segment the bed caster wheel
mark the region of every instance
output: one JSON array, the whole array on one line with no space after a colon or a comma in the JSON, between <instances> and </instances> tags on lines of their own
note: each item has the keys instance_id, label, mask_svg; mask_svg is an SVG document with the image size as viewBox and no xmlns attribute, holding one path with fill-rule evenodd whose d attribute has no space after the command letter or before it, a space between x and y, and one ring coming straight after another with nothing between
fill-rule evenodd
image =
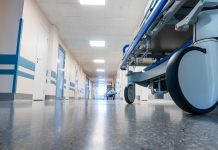
<instances>
[{"instance_id":1,"label":"bed caster wheel","mask_svg":"<svg viewBox=\"0 0 218 150\"><path fill-rule=\"evenodd\" d=\"M125 87L124 92L125 101L129 104L132 104L134 102L135 98L135 86L133 84L129 84L129 85Z\"/></svg>"},{"instance_id":2,"label":"bed caster wheel","mask_svg":"<svg viewBox=\"0 0 218 150\"><path fill-rule=\"evenodd\" d=\"M218 82L217 78L218 72L216 68L216 64L218 63L217 56L217 49L208 50L197 47L189 47L185 49L177 52L169 60L166 72L166 78L168 90L174 102L183 110L190 113L195 114L204 114L210 112L216 108L217 103L218 99L218 95L216 91L218 90Z\"/></svg>"}]
</instances>

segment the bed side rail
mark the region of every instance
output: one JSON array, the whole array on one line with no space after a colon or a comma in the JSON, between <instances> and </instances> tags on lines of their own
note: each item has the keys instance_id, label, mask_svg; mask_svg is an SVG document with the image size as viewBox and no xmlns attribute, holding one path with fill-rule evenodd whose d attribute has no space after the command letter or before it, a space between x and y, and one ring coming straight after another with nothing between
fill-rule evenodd
<instances>
[{"instance_id":1,"label":"bed side rail","mask_svg":"<svg viewBox=\"0 0 218 150\"><path fill-rule=\"evenodd\" d=\"M168 1L169 0L159 0L151 13L149 17L146 21L146 23L144 23L139 31L139 32L136 37L134 41L130 46L123 59L123 61L121 65L121 69L124 70L126 69L126 63L132 53L134 53L135 46L136 47L139 43L140 41L148 30L157 17L158 17Z\"/></svg>"}]
</instances>

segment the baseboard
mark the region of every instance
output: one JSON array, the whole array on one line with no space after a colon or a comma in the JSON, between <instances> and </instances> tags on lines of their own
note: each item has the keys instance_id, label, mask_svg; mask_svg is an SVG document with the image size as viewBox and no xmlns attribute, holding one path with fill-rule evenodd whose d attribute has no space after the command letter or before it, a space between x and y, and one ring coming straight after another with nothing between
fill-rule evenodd
<instances>
[{"instance_id":1,"label":"baseboard","mask_svg":"<svg viewBox=\"0 0 218 150\"><path fill-rule=\"evenodd\" d=\"M54 95L45 95L45 100L57 99L56 98L56 96Z\"/></svg>"},{"instance_id":2,"label":"baseboard","mask_svg":"<svg viewBox=\"0 0 218 150\"><path fill-rule=\"evenodd\" d=\"M31 100L32 102L33 96L32 94L15 93L0 93L0 101L6 101L21 100Z\"/></svg>"},{"instance_id":3,"label":"baseboard","mask_svg":"<svg viewBox=\"0 0 218 150\"><path fill-rule=\"evenodd\" d=\"M30 94L29 94L18 93L14 94L14 100L21 100L19 99L24 100L31 100L32 102L33 98L33 96L34 95Z\"/></svg>"},{"instance_id":4,"label":"baseboard","mask_svg":"<svg viewBox=\"0 0 218 150\"><path fill-rule=\"evenodd\" d=\"M65 100L66 98L64 95L63 98L56 98L56 100Z\"/></svg>"},{"instance_id":5,"label":"baseboard","mask_svg":"<svg viewBox=\"0 0 218 150\"><path fill-rule=\"evenodd\" d=\"M35 99L32 101L43 101L43 99Z\"/></svg>"},{"instance_id":6,"label":"baseboard","mask_svg":"<svg viewBox=\"0 0 218 150\"><path fill-rule=\"evenodd\" d=\"M0 101L10 101L14 100L14 93L0 93Z\"/></svg>"}]
</instances>

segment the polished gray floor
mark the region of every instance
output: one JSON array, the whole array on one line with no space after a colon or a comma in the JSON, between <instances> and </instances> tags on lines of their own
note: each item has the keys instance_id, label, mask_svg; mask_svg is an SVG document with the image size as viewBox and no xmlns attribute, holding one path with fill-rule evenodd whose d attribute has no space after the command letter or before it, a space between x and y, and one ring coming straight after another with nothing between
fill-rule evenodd
<instances>
[{"instance_id":1,"label":"polished gray floor","mask_svg":"<svg viewBox=\"0 0 218 150\"><path fill-rule=\"evenodd\" d=\"M133 105L127 105L123 100L109 101L93 101L75 100L73 101L57 101L35 102L20 101L12 102L0 102L0 150L8 150L12 149L17 150L47 150L51 149L58 150L111 150L115 149L120 150L145 150L174 149L183 150L188 149L192 150L196 149L199 150L203 149L207 150L214 149L218 149L218 109L209 114L201 116L195 116L190 114L184 113L176 107L174 103L170 101L141 101L137 102Z\"/></svg>"}]
</instances>

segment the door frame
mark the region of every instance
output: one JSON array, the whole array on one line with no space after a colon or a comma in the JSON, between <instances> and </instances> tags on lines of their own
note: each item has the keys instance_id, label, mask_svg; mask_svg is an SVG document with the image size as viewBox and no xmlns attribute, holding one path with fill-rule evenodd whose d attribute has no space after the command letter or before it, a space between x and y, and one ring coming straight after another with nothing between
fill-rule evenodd
<instances>
[{"instance_id":1,"label":"door frame","mask_svg":"<svg viewBox=\"0 0 218 150\"><path fill-rule=\"evenodd\" d=\"M89 80L86 76L85 85L85 99L89 99L89 93L90 95L89 86Z\"/></svg>"},{"instance_id":2,"label":"door frame","mask_svg":"<svg viewBox=\"0 0 218 150\"><path fill-rule=\"evenodd\" d=\"M59 78L58 73L58 68L59 70L58 66L58 62L57 65L57 70L56 85L56 96L55 96L57 100L63 100L64 96L64 82L65 70L63 73L63 79L62 92L61 90L62 94L62 97L60 98L61 97L57 97L58 87L58 76ZM59 51L62 51L64 55L63 69L65 69L65 63L66 55L65 51L61 45L59 43L58 48L58 60L59 58Z\"/></svg>"}]
</instances>

